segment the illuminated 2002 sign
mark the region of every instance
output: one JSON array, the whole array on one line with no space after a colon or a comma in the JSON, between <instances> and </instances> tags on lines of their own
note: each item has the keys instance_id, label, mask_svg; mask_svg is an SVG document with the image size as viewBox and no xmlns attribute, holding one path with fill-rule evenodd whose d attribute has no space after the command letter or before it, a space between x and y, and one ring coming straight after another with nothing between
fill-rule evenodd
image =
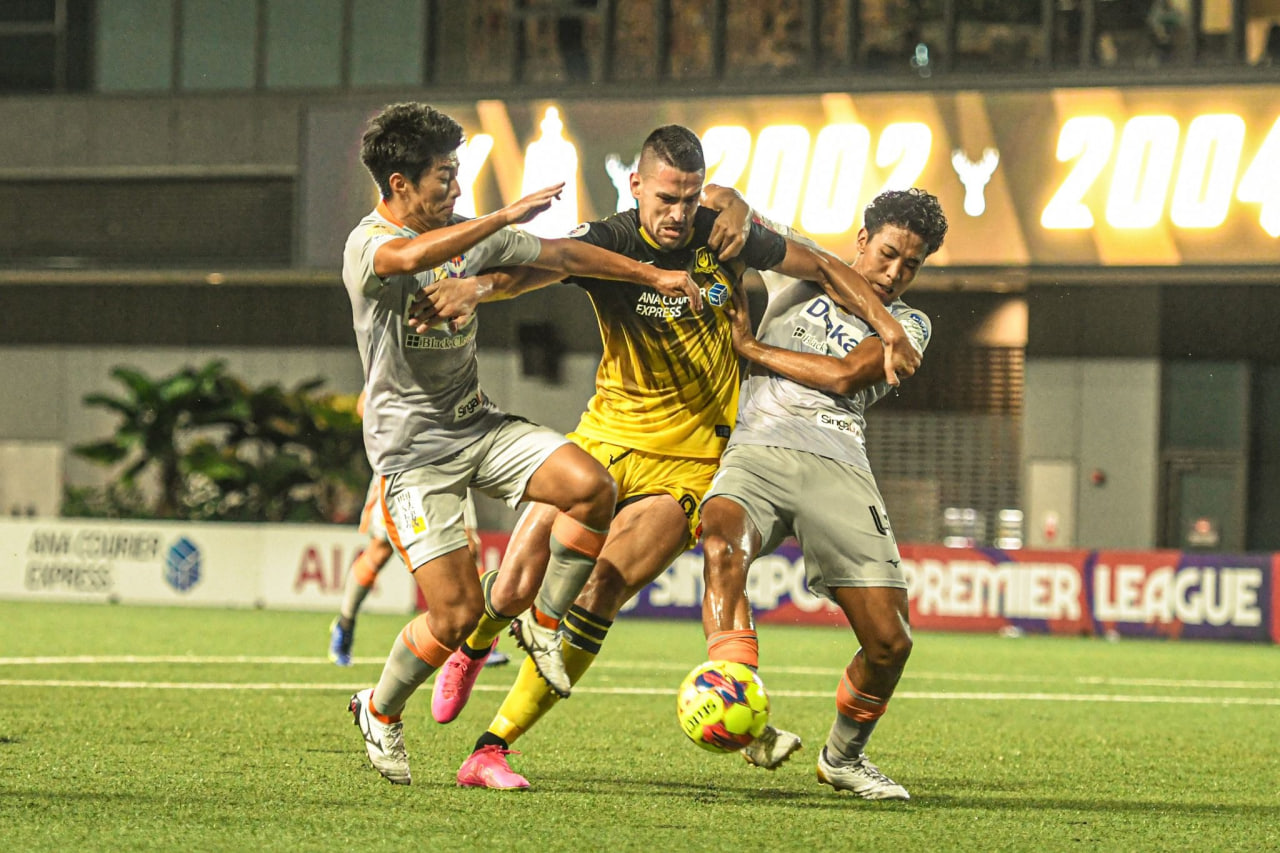
<instances>
[{"instance_id":1,"label":"illuminated 2002 sign","mask_svg":"<svg viewBox=\"0 0 1280 853\"><path fill-rule=\"evenodd\" d=\"M1170 221L1179 228L1200 229L1219 227L1226 219L1232 199L1261 204L1259 224L1272 237L1280 236L1280 120L1276 121L1250 164L1240 173L1246 134L1245 121L1238 115L1226 113L1199 115L1188 124L1184 139L1179 121L1168 115L1139 115L1125 121L1117 142L1116 122L1105 116L1076 116L1065 122L1060 132L1056 156L1060 162L1075 162L1042 213L1041 224L1048 229L1091 229L1096 216L1084 200L1109 164L1113 167L1104 213L1106 222L1115 229L1142 229L1157 225L1167 208Z\"/></svg>"},{"instance_id":2,"label":"illuminated 2002 sign","mask_svg":"<svg viewBox=\"0 0 1280 853\"><path fill-rule=\"evenodd\" d=\"M858 200L871 149L869 129L859 123L834 123L822 127L811 147L811 131L800 125L770 125L760 130L753 149L751 133L746 127L725 125L712 127L702 135L708 182L733 187L746 174L745 197L773 220L792 225L799 213L799 227L810 234L839 234L851 229L860 211ZM875 166L891 170L880 189L899 189L912 186L927 165L932 145L932 130L920 121L888 124L881 132L875 150Z\"/></svg>"}]
</instances>

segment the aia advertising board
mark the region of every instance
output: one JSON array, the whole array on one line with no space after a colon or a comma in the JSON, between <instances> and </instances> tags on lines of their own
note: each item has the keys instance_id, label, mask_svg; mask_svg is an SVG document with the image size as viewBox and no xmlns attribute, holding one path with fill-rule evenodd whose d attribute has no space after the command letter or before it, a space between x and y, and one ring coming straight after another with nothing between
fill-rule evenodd
<instances>
[{"instance_id":1,"label":"aia advertising board","mask_svg":"<svg viewBox=\"0 0 1280 853\"><path fill-rule=\"evenodd\" d=\"M902 545L900 549L907 579L911 623L916 629L985 632L1014 627L1029 633L1134 636L1280 642L1280 554L1219 555L1169 551L1132 551L955 549L938 546ZM808 591L803 557L794 541L787 541L772 554L756 559L749 574L748 593L760 624L846 625L836 606ZM650 618L700 618L703 589L701 547L684 554L624 608L623 612ZM482 533L482 562L487 570L499 566L508 534Z\"/></svg>"}]
</instances>

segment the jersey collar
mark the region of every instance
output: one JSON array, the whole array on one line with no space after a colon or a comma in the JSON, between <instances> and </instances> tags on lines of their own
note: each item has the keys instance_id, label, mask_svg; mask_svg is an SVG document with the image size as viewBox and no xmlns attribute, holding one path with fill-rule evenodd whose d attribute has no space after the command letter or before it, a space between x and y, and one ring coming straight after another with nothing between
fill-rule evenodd
<instances>
[{"instance_id":1,"label":"jersey collar","mask_svg":"<svg viewBox=\"0 0 1280 853\"><path fill-rule=\"evenodd\" d=\"M376 212L390 223L401 229L412 231L414 230L397 218L390 210L385 199L380 199L376 208Z\"/></svg>"},{"instance_id":2,"label":"jersey collar","mask_svg":"<svg viewBox=\"0 0 1280 853\"><path fill-rule=\"evenodd\" d=\"M646 230L643 225L638 223L637 226L638 231L643 240L654 249L661 252L672 251L663 247L652 238ZM693 229L691 228L685 239L678 249L684 249L692 242L694 235Z\"/></svg>"}]
</instances>

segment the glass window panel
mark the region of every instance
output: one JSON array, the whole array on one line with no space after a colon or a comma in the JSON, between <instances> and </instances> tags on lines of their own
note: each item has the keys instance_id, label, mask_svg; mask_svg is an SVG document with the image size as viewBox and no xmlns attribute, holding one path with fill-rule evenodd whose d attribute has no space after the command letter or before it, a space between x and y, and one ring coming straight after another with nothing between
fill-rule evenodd
<instances>
[{"instance_id":1,"label":"glass window panel","mask_svg":"<svg viewBox=\"0 0 1280 853\"><path fill-rule=\"evenodd\" d=\"M424 43L424 4L419 0L356 0L353 6L350 65L352 86L415 85L423 82L425 57L430 47L429 43Z\"/></svg>"},{"instance_id":2,"label":"glass window panel","mask_svg":"<svg viewBox=\"0 0 1280 853\"><path fill-rule=\"evenodd\" d=\"M710 77L714 71L712 43L712 28L715 3L705 0L685 0L685 2L673 3L668 30L670 42L669 73L673 79ZM732 38L725 48L731 53Z\"/></svg>"},{"instance_id":3,"label":"glass window panel","mask_svg":"<svg viewBox=\"0 0 1280 853\"><path fill-rule=\"evenodd\" d=\"M56 85L55 60L56 54L56 36L52 34L26 34L0 37L0 92L29 92L52 91Z\"/></svg>"},{"instance_id":4,"label":"glass window panel","mask_svg":"<svg viewBox=\"0 0 1280 853\"><path fill-rule=\"evenodd\" d=\"M56 7L56 0L4 0L0 5L0 23L46 23L50 24L54 22Z\"/></svg>"},{"instance_id":5,"label":"glass window panel","mask_svg":"<svg viewBox=\"0 0 1280 853\"><path fill-rule=\"evenodd\" d=\"M1280 66L1280 0L1247 0L1244 42L1246 61L1252 64L1271 67Z\"/></svg>"},{"instance_id":6,"label":"glass window panel","mask_svg":"<svg viewBox=\"0 0 1280 853\"><path fill-rule=\"evenodd\" d=\"M1097 37L1095 52L1099 66L1134 66L1151 67L1186 60L1190 44L1188 22L1178 0L1097 0Z\"/></svg>"},{"instance_id":7,"label":"glass window panel","mask_svg":"<svg viewBox=\"0 0 1280 853\"><path fill-rule=\"evenodd\" d=\"M771 75L792 74L807 67L807 35L805 21L805 4L797 0L767 0L763 2L748 4L727 4L728 10L726 25L726 70L730 77L748 74L767 74Z\"/></svg>"},{"instance_id":8,"label":"glass window panel","mask_svg":"<svg viewBox=\"0 0 1280 853\"><path fill-rule=\"evenodd\" d=\"M957 23L955 68L960 69L984 69L1018 67L1043 63L1042 48L1043 42L1041 16L1043 4L1026 0L957 0Z\"/></svg>"},{"instance_id":9,"label":"glass window panel","mask_svg":"<svg viewBox=\"0 0 1280 853\"><path fill-rule=\"evenodd\" d=\"M172 3L168 0L115 0L98 6L95 51L97 89L103 91L167 90L171 85L173 48Z\"/></svg>"},{"instance_id":10,"label":"glass window panel","mask_svg":"<svg viewBox=\"0 0 1280 853\"><path fill-rule=\"evenodd\" d=\"M652 79L657 76L657 59L658 49L654 9L651 3L630 2L616 4L614 24L615 32L613 57L607 57L613 80L622 81L631 78L645 78Z\"/></svg>"},{"instance_id":11,"label":"glass window panel","mask_svg":"<svg viewBox=\"0 0 1280 853\"><path fill-rule=\"evenodd\" d=\"M268 0L266 30L266 84L268 88L308 88L337 87L341 81L340 53L341 49L342 0Z\"/></svg>"},{"instance_id":12,"label":"glass window panel","mask_svg":"<svg viewBox=\"0 0 1280 853\"><path fill-rule=\"evenodd\" d=\"M945 41L942 4L941 0L862 0L860 21L863 40L864 62L869 69L899 74L914 74L921 77L930 77L936 69Z\"/></svg>"},{"instance_id":13,"label":"glass window panel","mask_svg":"<svg viewBox=\"0 0 1280 853\"><path fill-rule=\"evenodd\" d=\"M252 89L255 83L257 4L248 0L184 0L182 4L181 64L180 75L181 88L191 90L230 89Z\"/></svg>"}]
</instances>

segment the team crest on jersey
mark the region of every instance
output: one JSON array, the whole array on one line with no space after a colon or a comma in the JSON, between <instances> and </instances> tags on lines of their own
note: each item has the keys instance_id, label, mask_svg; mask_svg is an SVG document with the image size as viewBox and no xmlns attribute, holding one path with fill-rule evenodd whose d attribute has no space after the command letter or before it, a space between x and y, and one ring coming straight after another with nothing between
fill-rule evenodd
<instances>
[{"instance_id":1,"label":"team crest on jersey","mask_svg":"<svg viewBox=\"0 0 1280 853\"><path fill-rule=\"evenodd\" d=\"M568 232L567 237L570 238L577 238L585 235L590 231L591 225L589 222L583 222L576 226Z\"/></svg>"},{"instance_id":2,"label":"team crest on jersey","mask_svg":"<svg viewBox=\"0 0 1280 853\"><path fill-rule=\"evenodd\" d=\"M724 282L717 281L706 291L706 299L711 305L719 307L729 301L730 289Z\"/></svg>"},{"instance_id":3,"label":"team crest on jersey","mask_svg":"<svg viewBox=\"0 0 1280 853\"><path fill-rule=\"evenodd\" d=\"M465 267L465 255L459 255L449 260L446 265L449 275L455 277L462 277Z\"/></svg>"},{"instance_id":4,"label":"team crest on jersey","mask_svg":"<svg viewBox=\"0 0 1280 853\"><path fill-rule=\"evenodd\" d=\"M718 269L718 264L714 256L709 249L703 247L696 249L693 273L712 274Z\"/></svg>"}]
</instances>

